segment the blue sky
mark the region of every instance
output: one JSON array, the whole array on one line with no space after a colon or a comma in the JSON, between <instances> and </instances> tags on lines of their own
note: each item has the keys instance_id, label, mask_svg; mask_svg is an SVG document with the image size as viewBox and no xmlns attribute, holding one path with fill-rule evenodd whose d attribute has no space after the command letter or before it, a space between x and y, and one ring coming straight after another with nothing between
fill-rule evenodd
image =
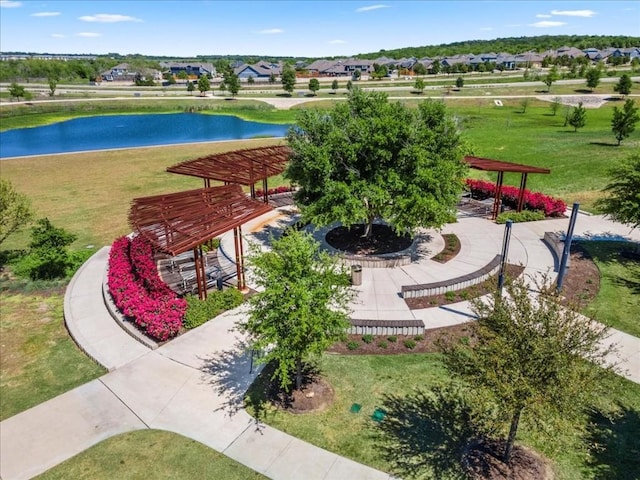
<instances>
[{"instance_id":1,"label":"blue sky","mask_svg":"<svg viewBox=\"0 0 640 480\"><path fill-rule=\"evenodd\" d=\"M47 53L110 53L173 56L222 55L325 56L346 56L410 46L434 45L458 41L520 36L553 35L625 35L640 36L640 2L634 1L402 1L244 1L166 0L92 1L0 0L0 50Z\"/></svg>"}]
</instances>

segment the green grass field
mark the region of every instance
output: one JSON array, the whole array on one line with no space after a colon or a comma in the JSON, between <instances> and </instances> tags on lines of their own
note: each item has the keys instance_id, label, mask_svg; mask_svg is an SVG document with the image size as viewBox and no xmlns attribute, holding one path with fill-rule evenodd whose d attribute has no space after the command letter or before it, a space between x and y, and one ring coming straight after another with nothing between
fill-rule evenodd
<instances>
[{"instance_id":1,"label":"green grass field","mask_svg":"<svg viewBox=\"0 0 640 480\"><path fill-rule=\"evenodd\" d=\"M322 371L335 391L335 402L325 411L303 414L286 413L264 403L261 393L262 384L256 381L249 391L246 400L249 409L270 425L316 445L385 471L390 471L391 467L379 440L379 426L371 418L374 409L382 405L386 395L402 398L435 385L449 382L448 376L437 354L408 354L404 355L367 355L355 356L325 355L322 360ZM640 447L640 439L635 432L640 425L640 386L611 374L602 375L607 387L607 395L601 398L590 415L584 415L583 424L575 424L560 418L541 419L549 433L530 428L526 418L520 426L518 441L533 448L551 460L557 479L567 480L611 478L632 480L640 473L640 468L634 455ZM421 413L415 403L402 401L394 402L398 415L414 408L418 417ZM351 413L350 408L355 402L362 406L360 413ZM426 430L419 434L407 431L407 435L417 438L431 433ZM397 472L402 479L408 472ZM602 450L596 449L594 443L598 443ZM586 441L580 436L586 431Z\"/></svg>"},{"instance_id":2,"label":"green grass field","mask_svg":"<svg viewBox=\"0 0 640 480\"><path fill-rule=\"evenodd\" d=\"M148 479L168 480L175 479L259 480L267 478L253 471L198 442L170 432L154 430L142 430L119 435L106 440L53 468L36 478L43 480L60 480L75 479L98 480L119 479L123 480Z\"/></svg>"}]
</instances>

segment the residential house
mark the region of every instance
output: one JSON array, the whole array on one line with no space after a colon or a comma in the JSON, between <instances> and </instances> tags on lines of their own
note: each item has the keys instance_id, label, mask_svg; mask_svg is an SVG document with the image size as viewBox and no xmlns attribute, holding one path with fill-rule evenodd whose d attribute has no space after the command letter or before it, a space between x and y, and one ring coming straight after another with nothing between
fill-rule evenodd
<instances>
[{"instance_id":1,"label":"residential house","mask_svg":"<svg viewBox=\"0 0 640 480\"><path fill-rule=\"evenodd\" d=\"M234 73L241 79L247 79L251 77L255 80L268 80L272 75L279 76L282 71L282 63L277 63L260 61L252 65L244 64L234 69Z\"/></svg>"},{"instance_id":2,"label":"residential house","mask_svg":"<svg viewBox=\"0 0 640 480\"><path fill-rule=\"evenodd\" d=\"M163 68L176 78L183 72L187 75L188 78L198 78L202 75L207 75L214 78L216 74L216 68L210 63L198 63L176 62L165 62L160 65Z\"/></svg>"}]
</instances>

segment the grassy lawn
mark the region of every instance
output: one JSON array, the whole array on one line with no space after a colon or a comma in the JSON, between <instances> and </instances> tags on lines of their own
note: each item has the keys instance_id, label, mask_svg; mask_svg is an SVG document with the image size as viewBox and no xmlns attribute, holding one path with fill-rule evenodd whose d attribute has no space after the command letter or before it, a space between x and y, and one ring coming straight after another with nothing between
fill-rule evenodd
<instances>
[{"instance_id":1,"label":"grassy lawn","mask_svg":"<svg viewBox=\"0 0 640 480\"><path fill-rule=\"evenodd\" d=\"M624 258L618 254L625 245L631 249L631 244L608 242L581 242L580 245L585 248L596 264L600 272L600 289L596 298L587 308L584 313L593 317L607 325L640 338L640 262Z\"/></svg>"},{"instance_id":2,"label":"grassy lawn","mask_svg":"<svg viewBox=\"0 0 640 480\"><path fill-rule=\"evenodd\" d=\"M98 377L107 372L87 357L78 349L65 328L63 318L63 294L8 294L3 291L1 300L2 310L0 317L0 334L2 353L0 360L0 387L2 400L0 404L0 421Z\"/></svg>"},{"instance_id":3,"label":"grassy lawn","mask_svg":"<svg viewBox=\"0 0 640 480\"><path fill-rule=\"evenodd\" d=\"M174 433L154 430L142 430L128 433L113 437L98 444L42 474L36 478L43 480L89 479L93 480L122 479L141 479L145 478L162 479L215 479L234 480L265 479L266 477L253 471L198 442Z\"/></svg>"},{"instance_id":4,"label":"grassy lawn","mask_svg":"<svg viewBox=\"0 0 640 480\"><path fill-rule=\"evenodd\" d=\"M449 380L437 354L379 355L350 356L328 355L323 358L322 369L335 391L335 402L325 411L306 414L288 414L262 403L259 383L254 384L247 397L247 403L251 411L258 414L266 423L316 445L385 471L390 471L391 466L385 459L384 448L376 438L379 428L370 417L376 407L381 405L385 395L404 396L439 383L445 383ZM633 452L640 448L640 438L635 434L640 422L640 386L613 375L603 376L603 382L607 382L608 394L595 409L591 417L584 416L585 425L591 420L586 442L579 438L585 428L560 419L544 419L550 435L521 426L518 439L551 459L558 478L566 480L605 478L629 479L636 478L640 471ZM399 410L405 413L409 409L416 409L415 415L421 415L418 405L409 401L394 403ZM587 445L595 442L602 444L603 450L590 451ZM350 413L352 403L363 405L359 414ZM408 432L412 437L428 436L429 432ZM606 475L618 471L619 476ZM605 420L605 416L610 416L611 420Z\"/></svg>"}]
</instances>

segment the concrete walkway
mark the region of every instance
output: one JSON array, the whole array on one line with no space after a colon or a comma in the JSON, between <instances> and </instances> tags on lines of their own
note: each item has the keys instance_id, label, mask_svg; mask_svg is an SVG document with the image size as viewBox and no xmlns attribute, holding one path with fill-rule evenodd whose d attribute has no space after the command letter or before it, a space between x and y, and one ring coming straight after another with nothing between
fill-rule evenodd
<instances>
[{"instance_id":1,"label":"concrete walkway","mask_svg":"<svg viewBox=\"0 0 640 480\"><path fill-rule=\"evenodd\" d=\"M106 311L102 289L108 255L106 248L98 252L76 273L65 294L65 318L71 335L89 355L108 369L110 373L0 423L0 477L5 480L30 478L111 436L134 430L150 428L172 431L196 440L273 479L390 479L389 474L375 470L309 444L256 421L242 408L242 396L255 377L250 371L250 359L244 337L233 328L243 314L242 307L222 315L154 350L145 347L121 328ZM363 269L363 281L353 305L354 318L422 319L429 328L471 321L468 302L437 308L410 311L398 296L399 287L407 281L422 282L448 278L473 271L499 253L504 228L482 219L460 217L458 223L445 227L444 232L456 233L462 241L461 254L444 266L430 260L428 254L416 264L390 269ZM509 260L525 265L527 274L553 271L554 259L540 239L545 231L566 230L568 219L514 225ZM625 377L640 384L640 339L613 330L608 341L618 343L619 353L614 360L621 365ZM640 241L640 232L629 232L626 227L595 217L581 215L576 226L576 235L601 234L618 235ZM266 231L276 231L290 221L291 212L279 211L257 220L242 230L254 241L264 241ZM438 232L432 232L436 246Z\"/></svg>"}]
</instances>

